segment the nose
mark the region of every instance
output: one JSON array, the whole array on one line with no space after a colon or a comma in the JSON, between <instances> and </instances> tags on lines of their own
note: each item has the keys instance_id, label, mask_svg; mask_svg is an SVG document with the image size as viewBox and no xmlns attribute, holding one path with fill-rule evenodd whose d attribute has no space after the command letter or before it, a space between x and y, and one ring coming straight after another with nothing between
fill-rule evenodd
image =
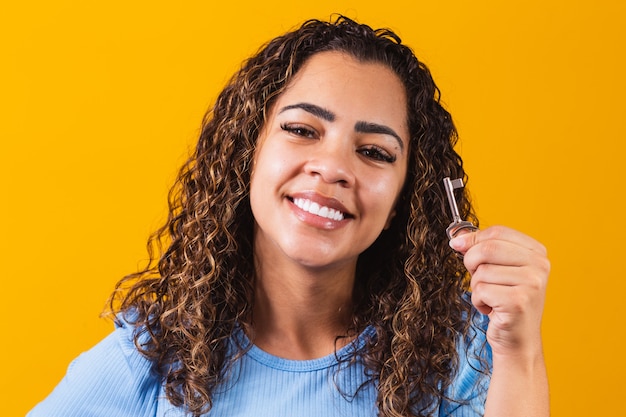
<instances>
[{"instance_id":1,"label":"nose","mask_svg":"<svg viewBox=\"0 0 626 417\"><path fill-rule=\"evenodd\" d=\"M327 138L326 140L322 140L309 155L305 168L305 172L310 175L318 176L324 181L331 184L338 183L343 186L348 187L354 185L355 179L355 175L353 163L353 153L350 145L339 141L334 142Z\"/></svg>"}]
</instances>

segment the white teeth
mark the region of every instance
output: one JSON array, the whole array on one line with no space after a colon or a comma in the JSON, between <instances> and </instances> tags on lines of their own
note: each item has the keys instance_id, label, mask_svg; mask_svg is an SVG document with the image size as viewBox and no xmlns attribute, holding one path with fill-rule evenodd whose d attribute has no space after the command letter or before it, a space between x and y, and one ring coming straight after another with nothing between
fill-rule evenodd
<instances>
[{"instance_id":1,"label":"white teeth","mask_svg":"<svg viewBox=\"0 0 626 417\"><path fill-rule=\"evenodd\" d=\"M300 198L295 198L293 201L296 206L303 210L318 216L326 218L337 221L340 221L344 219L344 214L340 211L325 206L321 206L317 203L311 201L311 200Z\"/></svg>"}]
</instances>

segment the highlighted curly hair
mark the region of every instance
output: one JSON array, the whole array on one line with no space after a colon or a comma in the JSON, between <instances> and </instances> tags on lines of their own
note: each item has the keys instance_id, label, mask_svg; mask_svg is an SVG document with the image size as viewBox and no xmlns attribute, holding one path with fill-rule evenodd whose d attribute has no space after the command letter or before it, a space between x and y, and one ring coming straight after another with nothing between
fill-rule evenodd
<instances>
[{"instance_id":1,"label":"highlighted curly hair","mask_svg":"<svg viewBox=\"0 0 626 417\"><path fill-rule=\"evenodd\" d=\"M183 406L196 417L212 408L212 393L226 380L229 367L235 359L227 354L227 345L236 328L251 329L255 274L252 245L253 221L249 200L250 169L258 135L272 104L309 57L323 51L340 51L364 62L377 62L393 70L404 84L407 96L410 138L407 179L397 205L394 221L359 258L355 286L356 303L351 330L361 331L370 324L376 329L376 339L369 341L362 359L378 389L377 405L381 416L428 415L452 380L457 360L456 345L458 338L468 333L472 308L464 295L469 288L464 267L448 246L445 230L449 222L443 177L466 178L461 159L453 149L458 137L449 113L440 105L440 94L427 68L395 34L386 28L376 30L341 16L329 22L312 20L293 31L272 40L241 66L206 114L196 150L183 167L169 197L169 214L166 224L152 235L148 243L150 262L143 270L122 278L111 298L111 310L136 326L135 343L142 354L152 360L163 380L168 398L175 406ZM465 190L458 201L461 215L477 223Z\"/></svg>"}]
</instances>

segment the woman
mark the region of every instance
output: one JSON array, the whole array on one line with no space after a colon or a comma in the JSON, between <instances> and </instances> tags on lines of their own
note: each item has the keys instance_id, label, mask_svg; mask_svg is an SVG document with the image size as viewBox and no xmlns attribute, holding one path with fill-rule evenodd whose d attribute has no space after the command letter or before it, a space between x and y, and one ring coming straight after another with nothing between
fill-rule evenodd
<instances>
[{"instance_id":1,"label":"woman","mask_svg":"<svg viewBox=\"0 0 626 417\"><path fill-rule=\"evenodd\" d=\"M460 156L453 150L457 135L450 116L439 103L439 93L426 67L388 30L375 31L341 16L333 22L311 21L267 44L236 73L206 117L196 151L181 172L170 198L170 214L166 225L151 238L151 263L145 270L122 279L111 302L119 326L113 334L72 364L65 379L31 415L129 416L221 415L548 416L547 384L541 345L540 324L549 265L542 245L521 233L500 226L458 236L448 242L446 227L450 224L443 177L465 178ZM467 195L463 193L459 202L461 214L475 221Z\"/></svg>"}]
</instances>

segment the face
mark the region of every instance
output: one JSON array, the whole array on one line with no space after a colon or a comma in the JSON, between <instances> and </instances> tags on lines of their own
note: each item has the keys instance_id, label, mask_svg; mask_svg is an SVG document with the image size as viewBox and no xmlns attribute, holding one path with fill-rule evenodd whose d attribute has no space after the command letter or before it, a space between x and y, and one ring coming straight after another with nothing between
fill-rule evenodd
<instances>
[{"instance_id":1,"label":"face","mask_svg":"<svg viewBox=\"0 0 626 417\"><path fill-rule=\"evenodd\" d=\"M259 137L251 180L250 199L255 222L255 254L265 262L293 262L308 268L355 267L358 255L371 245L394 216L394 207L406 177L409 133L407 124L406 93L400 80L388 67L375 63L360 63L348 55L337 52L322 52L311 57L299 71L273 105Z\"/></svg>"}]
</instances>

